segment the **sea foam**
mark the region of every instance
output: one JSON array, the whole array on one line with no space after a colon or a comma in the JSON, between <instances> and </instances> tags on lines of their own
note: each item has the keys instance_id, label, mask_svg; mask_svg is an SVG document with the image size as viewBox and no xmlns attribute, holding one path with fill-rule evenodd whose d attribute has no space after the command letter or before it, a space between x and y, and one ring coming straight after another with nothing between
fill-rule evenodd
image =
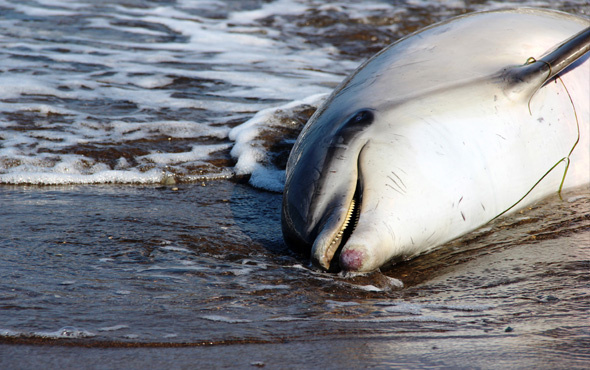
<instances>
[{"instance_id":1,"label":"sea foam","mask_svg":"<svg viewBox=\"0 0 590 370\"><path fill-rule=\"evenodd\" d=\"M250 175L250 182L253 186L276 192L282 191L285 179L285 171L272 166L269 159L269 151L264 140L260 139L261 134L268 130L277 129L290 124L281 119L284 115L306 106L316 109L326 98L328 94L317 94L280 106L266 109L259 112L249 120L229 132L229 137L234 143L231 154L237 161L234 167L235 172L239 175Z\"/></svg>"}]
</instances>

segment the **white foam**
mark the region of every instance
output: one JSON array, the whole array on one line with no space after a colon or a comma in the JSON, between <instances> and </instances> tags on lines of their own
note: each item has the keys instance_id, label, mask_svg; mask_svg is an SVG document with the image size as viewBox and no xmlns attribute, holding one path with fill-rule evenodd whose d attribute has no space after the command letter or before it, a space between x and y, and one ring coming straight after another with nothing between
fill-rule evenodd
<instances>
[{"instance_id":1,"label":"white foam","mask_svg":"<svg viewBox=\"0 0 590 370\"><path fill-rule=\"evenodd\" d=\"M94 337L96 334L83 329L79 329L75 327L71 326L66 326L56 331L50 332L33 332L32 335L45 338L60 339L69 338L73 339L82 338Z\"/></svg>"},{"instance_id":2,"label":"white foam","mask_svg":"<svg viewBox=\"0 0 590 370\"><path fill-rule=\"evenodd\" d=\"M478 312L485 311L495 307L491 305L466 304L425 304L424 306L425 308L443 310L459 311Z\"/></svg>"},{"instance_id":3,"label":"white foam","mask_svg":"<svg viewBox=\"0 0 590 370\"><path fill-rule=\"evenodd\" d=\"M158 164L171 164L193 162L206 159L213 152L231 148L231 144L222 144L220 145L194 145L190 152L172 153L155 153L139 157L140 159L144 159L150 162Z\"/></svg>"},{"instance_id":4,"label":"white foam","mask_svg":"<svg viewBox=\"0 0 590 370\"><path fill-rule=\"evenodd\" d=\"M242 319L233 318L225 316L219 315L203 315L205 316L201 316L201 318L206 320L218 322L232 323L248 323L252 322L252 320Z\"/></svg>"},{"instance_id":5,"label":"white foam","mask_svg":"<svg viewBox=\"0 0 590 370\"><path fill-rule=\"evenodd\" d=\"M327 306L332 309L336 307L343 307L358 306L361 304L357 302L338 301L328 300L327 299L325 303L329 305Z\"/></svg>"},{"instance_id":6,"label":"white foam","mask_svg":"<svg viewBox=\"0 0 590 370\"><path fill-rule=\"evenodd\" d=\"M304 318L292 316L279 316L281 317L276 317L267 319L267 321L284 322L303 321L309 321L309 319L308 318Z\"/></svg>"},{"instance_id":7,"label":"white foam","mask_svg":"<svg viewBox=\"0 0 590 370\"><path fill-rule=\"evenodd\" d=\"M116 325L108 327L101 327L96 330L105 332L104 331L108 332L112 331L116 331L129 328L129 326L128 325L118 324L120 325Z\"/></svg>"},{"instance_id":8,"label":"white foam","mask_svg":"<svg viewBox=\"0 0 590 370\"><path fill-rule=\"evenodd\" d=\"M55 172L29 172L27 167L18 166L16 171L4 174L0 174L0 183L9 184L57 185L74 184L106 184L110 183L131 184L150 184L162 182L163 174L162 170L154 169L144 173L132 171L110 170L99 171L91 174L83 174L71 167L65 166L58 167ZM69 171L73 171L78 172L75 174L65 173ZM18 172L19 168L24 170Z\"/></svg>"},{"instance_id":9,"label":"white foam","mask_svg":"<svg viewBox=\"0 0 590 370\"><path fill-rule=\"evenodd\" d=\"M183 266L165 266L155 265L139 270L139 272L158 271L169 271L173 272L184 273L188 271L207 271L211 269L210 267L202 265L197 265L192 261L179 261ZM188 251L191 252L193 251Z\"/></svg>"},{"instance_id":10,"label":"white foam","mask_svg":"<svg viewBox=\"0 0 590 370\"><path fill-rule=\"evenodd\" d=\"M233 14L229 17L232 22L246 24L258 19L264 18L272 15L287 14L300 14L309 9L310 5L306 5L290 0L279 0L264 4L264 6L259 9L241 12L238 14Z\"/></svg>"},{"instance_id":11,"label":"white foam","mask_svg":"<svg viewBox=\"0 0 590 370\"><path fill-rule=\"evenodd\" d=\"M278 290L291 289L291 286L283 284L276 285L262 284L260 285L256 285L252 286L252 290L258 290L256 291L265 290Z\"/></svg>"},{"instance_id":12,"label":"white foam","mask_svg":"<svg viewBox=\"0 0 590 370\"><path fill-rule=\"evenodd\" d=\"M4 329L0 328L0 336L3 337L14 337L22 335L22 333L9 329Z\"/></svg>"},{"instance_id":13,"label":"white foam","mask_svg":"<svg viewBox=\"0 0 590 370\"><path fill-rule=\"evenodd\" d=\"M194 254L194 251L191 250L187 248L174 246L162 246L164 247L159 247L163 250L175 252L181 252L185 253Z\"/></svg>"},{"instance_id":14,"label":"white foam","mask_svg":"<svg viewBox=\"0 0 590 370\"><path fill-rule=\"evenodd\" d=\"M433 316L405 316L403 317L385 317L363 318L320 318L324 321L339 322L366 323L380 323L403 322L423 322L446 323L455 323L455 320L448 318Z\"/></svg>"},{"instance_id":15,"label":"white foam","mask_svg":"<svg viewBox=\"0 0 590 370\"><path fill-rule=\"evenodd\" d=\"M47 7L41 8L20 4L15 6L15 10L26 14L33 17L36 16L71 16L77 14L74 12L63 9L56 9L52 7L51 8Z\"/></svg>"},{"instance_id":16,"label":"white foam","mask_svg":"<svg viewBox=\"0 0 590 370\"><path fill-rule=\"evenodd\" d=\"M107 19L90 5L65 4L61 2L44 1L38 6L8 3L16 12L49 20L53 17L73 16L83 9L87 29L102 28L138 36L121 38L107 36L100 39L90 32L83 31L76 35L62 34L58 26L50 32L57 36L39 40L17 19L0 19L0 28L10 29L15 38L0 38L0 46L4 46L4 68L24 71L19 73L1 73L0 78L0 112L34 112L41 116L62 115L67 122L47 122L34 118L31 123L44 129L36 131L15 129L20 124L7 120L0 120L2 145L0 149L0 183L27 184L157 183L162 180L163 167L172 163L184 168L208 159L213 151L226 149L227 145L204 147L198 144L186 153L154 153L137 158L140 166L146 162L158 165L151 171L143 172L124 158L118 160L115 168L108 168L90 159L65 152L53 155L43 154L40 150L51 152L82 144L122 143L126 141L145 140L162 135L178 138L226 138L229 128L215 122L161 121L141 111L169 109L201 109L241 115L269 105L260 99L274 99L278 96L287 101L326 90L326 83L335 83L342 77L319 71L321 66L337 63L311 48L298 46L294 54L292 46L271 36L272 31L259 26L256 19L280 10L282 14L295 14L310 8L295 1L286 0L265 5L258 11L232 12L227 20L198 17L199 9L223 9L224 4L216 2L184 3L178 6L160 6L143 10L113 5ZM188 79L204 79L227 84L227 88L211 93L204 89L202 97L172 97L174 91L166 88L175 82L173 75ZM87 113L84 107L61 102L68 100L93 102L102 99L126 101L137 106L140 113L130 120L111 115L108 107ZM141 37L165 38L170 35L162 29L128 26L136 20L167 27L186 39L180 42L169 41L144 43ZM280 175L271 181L273 175L261 172L254 175L254 182L263 187L280 188ZM47 103L21 101L23 96L52 97ZM247 102L227 100L221 97L251 99ZM186 174L188 181L207 177ZM92 66L89 71L77 68L75 64ZM185 68L197 62L207 68ZM231 176L231 170L220 169L224 177ZM80 170L81 162L91 167ZM108 120L95 120L102 115Z\"/></svg>"},{"instance_id":17,"label":"white foam","mask_svg":"<svg viewBox=\"0 0 590 370\"><path fill-rule=\"evenodd\" d=\"M252 273L255 270L251 268L242 268L240 269L229 269L228 272L231 273L236 276L248 275Z\"/></svg>"},{"instance_id":18,"label":"white foam","mask_svg":"<svg viewBox=\"0 0 590 370\"><path fill-rule=\"evenodd\" d=\"M423 306L418 304L409 303L403 302L399 302L394 305L386 307L384 311L391 313L400 313L405 314L418 315L422 314L422 312Z\"/></svg>"},{"instance_id":19,"label":"white foam","mask_svg":"<svg viewBox=\"0 0 590 370\"><path fill-rule=\"evenodd\" d=\"M284 187L285 177L285 171L270 169L263 166L256 166L252 172L249 182L252 186L262 189L268 190L274 192L282 192Z\"/></svg>"},{"instance_id":20,"label":"white foam","mask_svg":"<svg viewBox=\"0 0 590 370\"><path fill-rule=\"evenodd\" d=\"M238 175L250 175L250 183L256 187L272 191L281 192L284 186L285 176L284 170L280 170L272 167L269 163L269 157L268 150L264 147L264 143L257 140L258 136L265 130L275 127L280 127L284 125L281 121L282 115L303 106L308 106L317 107L327 98L327 94L317 94L276 107L266 109L259 112L249 120L231 130L228 137L235 142L230 153L237 161L234 167L234 169Z\"/></svg>"},{"instance_id":21,"label":"white foam","mask_svg":"<svg viewBox=\"0 0 590 370\"><path fill-rule=\"evenodd\" d=\"M0 329L0 337L9 337L30 336L53 339L73 339L88 338L96 336L96 334L92 332L88 331L84 329L80 329L72 326L67 326L59 329L55 331L40 331L28 332L16 331L9 329Z\"/></svg>"}]
</instances>

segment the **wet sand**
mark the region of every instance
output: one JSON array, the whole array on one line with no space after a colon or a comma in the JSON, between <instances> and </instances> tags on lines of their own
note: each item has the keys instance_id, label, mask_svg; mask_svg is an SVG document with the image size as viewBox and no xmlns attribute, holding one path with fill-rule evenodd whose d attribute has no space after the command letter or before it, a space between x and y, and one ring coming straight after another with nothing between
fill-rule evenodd
<instances>
[{"instance_id":1,"label":"wet sand","mask_svg":"<svg viewBox=\"0 0 590 370\"><path fill-rule=\"evenodd\" d=\"M429 366L448 368L584 368L590 360L590 330L586 319L590 304L590 194L586 188L564 194L563 201L555 196L528 210L514 214L431 253L397 265L384 272L353 278L311 270L306 259L287 250L281 240L279 212L281 196L228 180L172 187L132 186L0 187L2 237L0 262L2 339L0 362L1 368L33 368L43 364L48 368L165 368L303 368L351 368L364 367L421 368ZM58 334L63 327L68 328L70 337ZM392 279L404 282L400 289Z\"/></svg>"},{"instance_id":2,"label":"wet sand","mask_svg":"<svg viewBox=\"0 0 590 370\"><path fill-rule=\"evenodd\" d=\"M129 369L162 368L175 369L198 368L202 369L223 368L250 368L289 369L312 368L338 369L349 368L383 368L416 369L420 368L489 369L493 368L584 369L588 357L580 356L575 360L566 348L557 347L551 339L534 343L525 343L515 334L508 334L500 338L472 338L452 342L445 338L430 339L417 342L412 338L378 339L355 338L324 341L311 340L273 344L249 344L209 347L151 348L84 348L37 346L2 346L4 368L37 368L41 362L49 369L90 368L125 368Z\"/></svg>"}]
</instances>

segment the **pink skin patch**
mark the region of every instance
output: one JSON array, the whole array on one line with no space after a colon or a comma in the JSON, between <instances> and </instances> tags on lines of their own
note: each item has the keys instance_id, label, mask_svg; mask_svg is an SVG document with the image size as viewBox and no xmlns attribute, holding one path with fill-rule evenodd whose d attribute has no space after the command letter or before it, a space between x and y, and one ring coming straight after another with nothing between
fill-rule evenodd
<instances>
[{"instance_id":1,"label":"pink skin patch","mask_svg":"<svg viewBox=\"0 0 590 370\"><path fill-rule=\"evenodd\" d=\"M356 271L362 266L363 262L364 253L362 251L354 250L346 250L341 253L340 258L340 265L343 270L350 271Z\"/></svg>"}]
</instances>

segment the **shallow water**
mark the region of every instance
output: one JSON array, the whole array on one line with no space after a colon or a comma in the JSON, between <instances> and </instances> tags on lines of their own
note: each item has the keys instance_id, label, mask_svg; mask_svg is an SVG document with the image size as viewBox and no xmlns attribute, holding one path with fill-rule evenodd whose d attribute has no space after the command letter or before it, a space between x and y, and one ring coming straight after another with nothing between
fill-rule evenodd
<instances>
[{"instance_id":1,"label":"shallow water","mask_svg":"<svg viewBox=\"0 0 590 370\"><path fill-rule=\"evenodd\" d=\"M436 251L370 276L347 277L313 271L302 257L289 253L280 239L280 195L256 190L247 185L222 180L205 184L184 185L178 188L146 186L3 187L0 191L0 202L12 212L0 215L4 238L0 243L2 352L16 355L2 358L9 365L17 356L32 351L27 345L53 344L53 351L66 356L79 347L117 348L156 347L165 359L175 357L174 347L186 356L203 352L202 346L212 347L202 357L215 361L213 354L229 352L218 364L247 366L260 360L266 364L342 367L367 365L496 367L583 368L590 360L588 314L590 307L590 194L586 188L564 194L563 201L554 196L541 204L492 224ZM324 357L292 358L293 347L312 353L319 346ZM93 362L99 353L78 349ZM39 353L52 353L46 347Z\"/></svg>"},{"instance_id":2,"label":"shallow water","mask_svg":"<svg viewBox=\"0 0 590 370\"><path fill-rule=\"evenodd\" d=\"M371 3L307 1L181 1L161 3L148 1L70 2L53 0L21 1L0 0L0 215L0 368L62 367L114 367L124 363L132 367L325 367L585 368L590 361L590 189L572 190L498 221L426 255L397 264L382 273L354 277L322 273L310 268L308 260L285 249L280 230L280 193L255 189L281 190L285 158L301 126L329 91L364 59L395 39L423 26L464 12L499 7L497 2L388 1ZM560 9L590 15L586 1L561 2ZM527 5L547 6L550 2L516 2Z\"/></svg>"}]
</instances>

